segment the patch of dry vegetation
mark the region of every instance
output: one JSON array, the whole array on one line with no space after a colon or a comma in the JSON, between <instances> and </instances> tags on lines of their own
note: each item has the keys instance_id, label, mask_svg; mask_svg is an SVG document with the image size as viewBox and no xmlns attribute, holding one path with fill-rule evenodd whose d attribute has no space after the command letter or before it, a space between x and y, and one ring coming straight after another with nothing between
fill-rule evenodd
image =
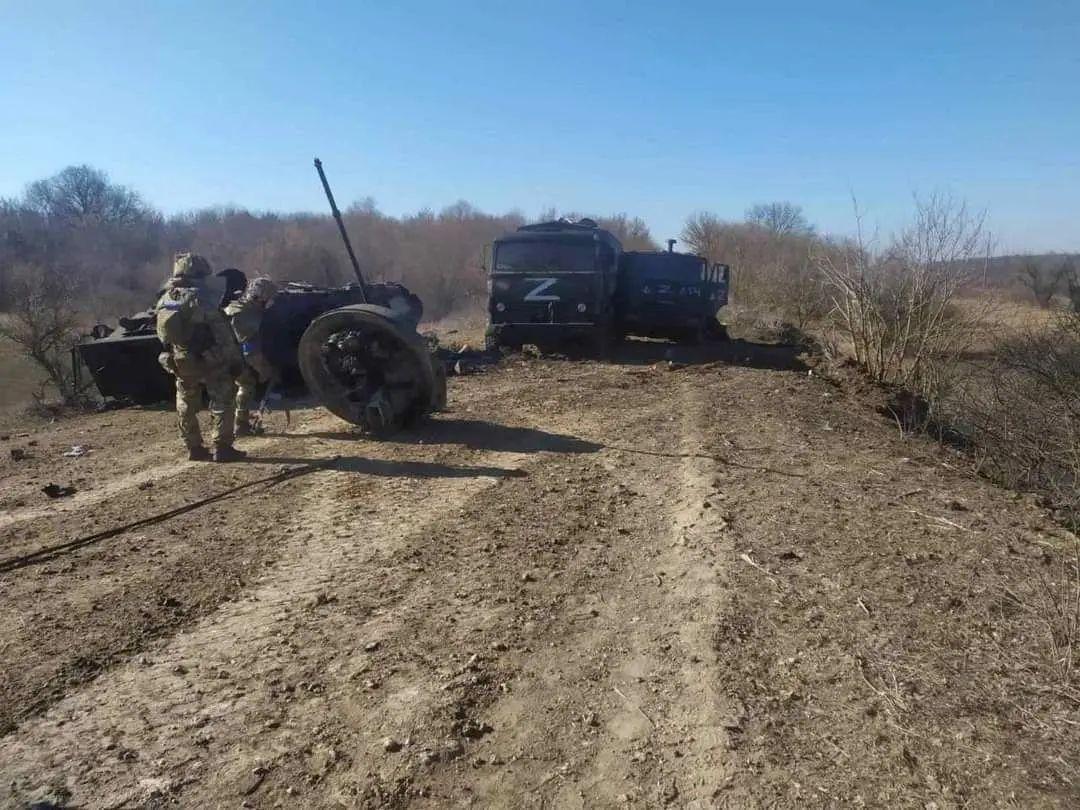
<instances>
[{"instance_id":1,"label":"patch of dry vegetation","mask_svg":"<svg viewBox=\"0 0 1080 810\"><path fill-rule=\"evenodd\" d=\"M1045 498L1045 505L1058 511L1062 519L1074 526L1080 524L1080 313L1060 312L1051 321L1003 331L985 356L973 364L969 375L941 405L946 418L967 440L979 471L1014 489L1039 493Z\"/></svg>"},{"instance_id":2,"label":"patch of dry vegetation","mask_svg":"<svg viewBox=\"0 0 1080 810\"><path fill-rule=\"evenodd\" d=\"M732 268L731 297L728 318L744 329L780 332L786 323L802 330L825 317L828 311L828 300L824 293L821 275L813 262L814 252L830 247L833 243L816 235L799 208L786 202L752 207L745 222L726 221L709 212L699 212L688 218L681 237L692 251L715 261L729 264Z\"/></svg>"},{"instance_id":3,"label":"patch of dry vegetation","mask_svg":"<svg viewBox=\"0 0 1080 810\"><path fill-rule=\"evenodd\" d=\"M0 377L4 381L0 388L0 419L13 414L32 400L33 395L39 390L41 373L16 345L4 338L0 337ZM0 324L6 316L0 314Z\"/></svg>"}]
</instances>

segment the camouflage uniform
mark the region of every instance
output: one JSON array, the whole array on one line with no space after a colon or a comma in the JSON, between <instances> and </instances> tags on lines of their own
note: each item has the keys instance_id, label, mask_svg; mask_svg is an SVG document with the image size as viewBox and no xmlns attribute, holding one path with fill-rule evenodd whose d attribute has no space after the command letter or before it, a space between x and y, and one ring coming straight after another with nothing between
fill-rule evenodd
<instances>
[{"instance_id":1,"label":"camouflage uniform","mask_svg":"<svg viewBox=\"0 0 1080 810\"><path fill-rule=\"evenodd\" d=\"M262 350L260 335L263 314L277 291L277 286L269 278L256 278L249 283L239 299L227 305L225 310L243 355L244 368L236 378L237 387L235 419L238 431L243 435L251 430L250 416L251 409L256 397L259 384L272 381L277 375Z\"/></svg>"},{"instance_id":2,"label":"camouflage uniform","mask_svg":"<svg viewBox=\"0 0 1080 810\"><path fill-rule=\"evenodd\" d=\"M169 310L176 297L170 294L175 290L195 290L198 295L198 307L194 317L201 335L200 346L168 344L161 363L176 377L176 405L179 432L193 459L206 457L197 417L202 401L202 390L206 390L210 400L212 443L215 455L231 453L234 436L234 374L242 364L242 356L233 334L219 307L221 292L212 288L209 263L199 255L177 254L172 276L158 302L159 324L163 312Z\"/></svg>"}]
</instances>

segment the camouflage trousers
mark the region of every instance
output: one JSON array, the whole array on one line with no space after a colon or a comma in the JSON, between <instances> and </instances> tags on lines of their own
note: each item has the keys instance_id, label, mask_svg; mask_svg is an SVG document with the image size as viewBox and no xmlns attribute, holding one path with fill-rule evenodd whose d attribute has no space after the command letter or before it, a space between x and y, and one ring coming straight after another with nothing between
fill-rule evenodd
<instances>
[{"instance_id":1,"label":"camouflage trousers","mask_svg":"<svg viewBox=\"0 0 1080 810\"><path fill-rule=\"evenodd\" d=\"M237 390L236 398L235 421L237 425L244 425L249 423L253 405L258 406L256 399L260 378L257 372L249 365L245 365L244 371L236 379Z\"/></svg>"},{"instance_id":2,"label":"camouflage trousers","mask_svg":"<svg viewBox=\"0 0 1080 810\"><path fill-rule=\"evenodd\" d=\"M209 409L211 417L211 441L214 448L231 447L234 439L234 416L235 394L234 380L226 369L208 365L188 359L176 359L176 407L180 437L189 449L204 446L197 416L202 404L202 391L206 389L210 402Z\"/></svg>"}]
</instances>

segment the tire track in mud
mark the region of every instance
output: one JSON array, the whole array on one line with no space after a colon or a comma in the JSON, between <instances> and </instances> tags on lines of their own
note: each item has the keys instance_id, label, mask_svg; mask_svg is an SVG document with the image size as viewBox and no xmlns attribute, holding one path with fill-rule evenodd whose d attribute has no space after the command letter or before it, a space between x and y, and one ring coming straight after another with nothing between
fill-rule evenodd
<instances>
[{"instance_id":1,"label":"tire track in mud","mask_svg":"<svg viewBox=\"0 0 1080 810\"><path fill-rule=\"evenodd\" d=\"M912 707L910 719L936 736L918 740L874 708L875 689L851 657L919 630L924 646L939 643L925 611L951 611L949 595L981 600L962 617L970 628L999 603L947 583L991 559L1010 572L1028 512L1004 505L1000 493L944 470L939 456L910 460L914 447L858 411L815 380L750 368L640 368L538 361L460 386L455 412L395 442L357 444L338 470L290 484L291 503L271 498L223 512L225 531L242 536L264 508L274 523L271 552L231 601L186 624L188 630L149 646L0 741L0 806L21 805L41 788L69 786L79 806L426 807L724 807L881 802L946 805L1020 795L1049 806L1073 784L1047 794L1029 775L1044 754L1062 755L993 704L981 708L993 731L966 761L937 737L969 719L954 708ZM332 454L356 437L346 428L297 437L293 455ZM940 527L923 525L956 499L964 508L943 569ZM941 765L961 789L948 794L923 778ZM951 679L940 686L968 701L983 694ZM206 525L194 526L181 542L210 545ZM138 570L110 584L119 601ZM106 604L115 622L133 614ZM205 589L205 579L177 584Z\"/></svg>"},{"instance_id":2,"label":"tire track in mud","mask_svg":"<svg viewBox=\"0 0 1080 810\"><path fill-rule=\"evenodd\" d=\"M234 801L382 806L481 799L488 806L518 807L661 800L674 788L684 797L708 797L722 771L723 737L716 718L729 707L707 690L713 595L718 587L715 511L703 509L716 463L698 456L706 394L697 390L700 379L595 366L541 368L524 385L511 374L491 380L496 390L525 389L497 407L520 425L522 396L539 402L544 431L493 424L482 435L468 418L477 401L468 398L442 428L369 448L371 460L293 488L300 503L277 511L287 540L267 574L222 607L140 657L113 669L0 742L0 757L14 780L0 785L0 804L60 781L90 808L180 798L185 805ZM327 437L317 434L300 448L328 451ZM612 436L617 424L618 449L580 439ZM402 746L400 753L384 751L384 737ZM548 393L556 374L567 393ZM510 468L527 470L528 478L506 476ZM380 476L356 475L377 463ZM590 390L572 387L587 376Z\"/></svg>"},{"instance_id":3,"label":"tire track in mud","mask_svg":"<svg viewBox=\"0 0 1080 810\"><path fill-rule=\"evenodd\" d=\"M670 528L654 536L654 546L635 562L646 564L636 575L641 582L653 575L656 587L642 588L626 607L633 615L622 637L626 652L609 673L609 685L624 705L606 725L609 731L582 782L598 787L625 767L627 758L642 765L629 786L599 794L604 799L652 804L676 802L683 807L711 807L726 781L731 766L725 727L738 712L736 705L715 690L709 673L718 663L713 644L718 606L727 588L726 568L731 564L733 545L723 510L724 493L719 487L721 471L717 462L702 452L708 403L697 376L682 375L678 380L679 438L671 462L676 466L673 484L664 498Z\"/></svg>"},{"instance_id":4,"label":"tire track in mud","mask_svg":"<svg viewBox=\"0 0 1080 810\"><path fill-rule=\"evenodd\" d=\"M80 490L70 497L35 505L0 510L0 531L30 521L39 521L93 508L122 494L168 481L172 478L205 472L208 466L202 462L190 462L183 458L178 440L172 437L138 449L141 455L152 458L175 456L173 460L159 464L151 464L135 470L96 480L93 488ZM343 435L351 434L358 438L362 436L354 427L315 406L309 411L303 402L293 404L299 431L292 427L291 418L285 434L271 433L262 436L240 439L239 444L251 452L255 462L259 454L283 449L289 446L289 441L322 430L335 430ZM469 400L465 405L466 411L481 410L487 402L505 394L502 386L496 385L489 391L470 392ZM275 411L271 417L276 425L282 416ZM109 448L101 448L96 452L103 452Z\"/></svg>"},{"instance_id":5,"label":"tire track in mud","mask_svg":"<svg viewBox=\"0 0 1080 810\"><path fill-rule=\"evenodd\" d=\"M574 584L582 598L570 600L550 619L554 632L536 639L549 653L533 652L518 657L510 669L519 673L506 696L497 695L485 714L496 731L484 742L496 764L433 775L431 793L446 802L454 798L454 785L466 784L482 806L507 808L660 805L678 799L679 806L711 806L728 776L726 719L737 715L738 708L712 688L711 669L716 663L713 642L717 610L732 549L721 512L723 493L717 490L717 463L701 453L707 403L697 377L678 379L677 389L655 403L637 435L619 444L654 444L669 431L669 414L678 413L676 446L637 454L623 450L604 453L600 461L616 486L646 500L635 508L625 503L620 517L635 529L622 529L598 557L591 545L573 556L566 569L597 573Z\"/></svg>"},{"instance_id":6,"label":"tire track in mud","mask_svg":"<svg viewBox=\"0 0 1080 810\"><path fill-rule=\"evenodd\" d=\"M262 515L247 519L249 529L261 535L248 544L229 531L228 512L284 496L302 482L271 483L256 487L164 522L133 529L0 574L0 734L7 734L15 724L41 712L69 690L100 675L119 660L124 660L198 619L229 599L276 549L281 537ZM146 487L130 487L131 475L103 482L109 497L84 510L59 512L10 530L4 558L56 547L92 533L165 512L218 491L266 478L266 467L258 463L222 466L178 461L166 469L177 472L161 484L149 479ZM284 444L282 438L249 440L258 454ZM308 421L315 426L330 422L322 414Z\"/></svg>"},{"instance_id":7,"label":"tire track in mud","mask_svg":"<svg viewBox=\"0 0 1080 810\"><path fill-rule=\"evenodd\" d=\"M126 532L99 543L72 550L46 562L0 575L0 735L10 731L15 723L39 713L68 691L194 622L234 597L284 545L283 532L271 519L281 500L302 489L304 482L291 481L268 490L257 488L153 527ZM124 412L118 455L110 456L102 442L86 472L96 472L107 497L96 496L87 508L50 512L49 516L9 527L5 551L9 556L55 546L94 531L125 523L133 516L158 514L211 493L263 477L266 464L299 464L344 451L339 465L350 472L375 476L429 474L430 461L392 462L396 454L408 453L414 458L452 459L457 450L446 436L480 424L474 420L441 419L403 435L405 444L384 443L379 458L347 453L367 453L372 444L352 427L319 409L298 411L285 431L243 441L253 455L250 463L224 466L178 462L165 466L171 477L159 482L123 473L119 461L130 449L129 436L162 435L165 426L148 423L159 415ZM496 373L477 388L474 378L454 387L453 402L467 414L472 409L485 410L520 383ZM174 437L140 450L151 456L178 454ZM509 427L489 443L496 448L521 438ZM82 439L89 429L76 423L65 430ZM473 474L450 465L442 470L447 474ZM445 448L422 449L425 441L446 444ZM50 452L65 443L52 439ZM244 533L258 535L246 544Z\"/></svg>"},{"instance_id":8,"label":"tire track in mud","mask_svg":"<svg viewBox=\"0 0 1080 810\"><path fill-rule=\"evenodd\" d=\"M161 785L162 778L175 787L191 777L210 796L242 793L253 768L267 762L265 738L245 749L254 717L276 726L278 688L316 700L354 685L352 679L364 666L363 638L388 631L385 613L408 589L413 573L396 565L395 554L411 542L423 544L425 526L498 482L498 478L525 463L536 450L480 452L475 459L506 466L445 467L446 477L440 479L432 464L431 477L419 478L415 463L395 458L402 449L391 444L378 447L390 455L384 473L391 476L395 465L409 478L356 478L348 473L327 473L328 479L303 492L304 506L288 515L291 541L270 575L237 603L229 604L174 638L155 654L117 668L0 743L0 759L11 764L13 795L26 796L50 777L61 780L78 762L79 779L68 787L91 807L138 799ZM116 740L127 739L142 752L118 779L116 759L99 751L87 751L83 739L112 739L106 750L132 751ZM189 731L195 735L196 761L205 763L220 755L230 766L205 778L192 765L190 748L175 743ZM302 647L320 649L317 662L297 649L291 639L306 637ZM164 777L159 774L179 771L197 776ZM280 732L286 742L268 744L288 746L290 730Z\"/></svg>"}]
</instances>

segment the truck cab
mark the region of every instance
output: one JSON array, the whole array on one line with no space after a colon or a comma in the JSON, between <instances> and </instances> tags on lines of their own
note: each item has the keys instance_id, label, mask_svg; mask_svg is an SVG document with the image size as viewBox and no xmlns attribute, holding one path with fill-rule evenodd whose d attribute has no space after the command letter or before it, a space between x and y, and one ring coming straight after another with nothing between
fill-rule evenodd
<instances>
[{"instance_id":1,"label":"truck cab","mask_svg":"<svg viewBox=\"0 0 1080 810\"><path fill-rule=\"evenodd\" d=\"M611 338L614 320L613 304L622 247L618 239L591 220L584 219L573 222L564 219L522 227L496 240L492 245L489 289L487 342L490 347L504 346L517 348L526 343L547 347L575 341L586 342L603 351Z\"/></svg>"},{"instance_id":2,"label":"truck cab","mask_svg":"<svg viewBox=\"0 0 1080 810\"><path fill-rule=\"evenodd\" d=\"M730 275L729 266L722 264L710 264L705 257L673 251L674 240L669 240L669 251L632 251L624 253L621 258L616 302L618 329L620 333L698 342L711 334L719 334L721 330L716 318L718 311L727 304Z\"/></svg>"}]
</instances>

